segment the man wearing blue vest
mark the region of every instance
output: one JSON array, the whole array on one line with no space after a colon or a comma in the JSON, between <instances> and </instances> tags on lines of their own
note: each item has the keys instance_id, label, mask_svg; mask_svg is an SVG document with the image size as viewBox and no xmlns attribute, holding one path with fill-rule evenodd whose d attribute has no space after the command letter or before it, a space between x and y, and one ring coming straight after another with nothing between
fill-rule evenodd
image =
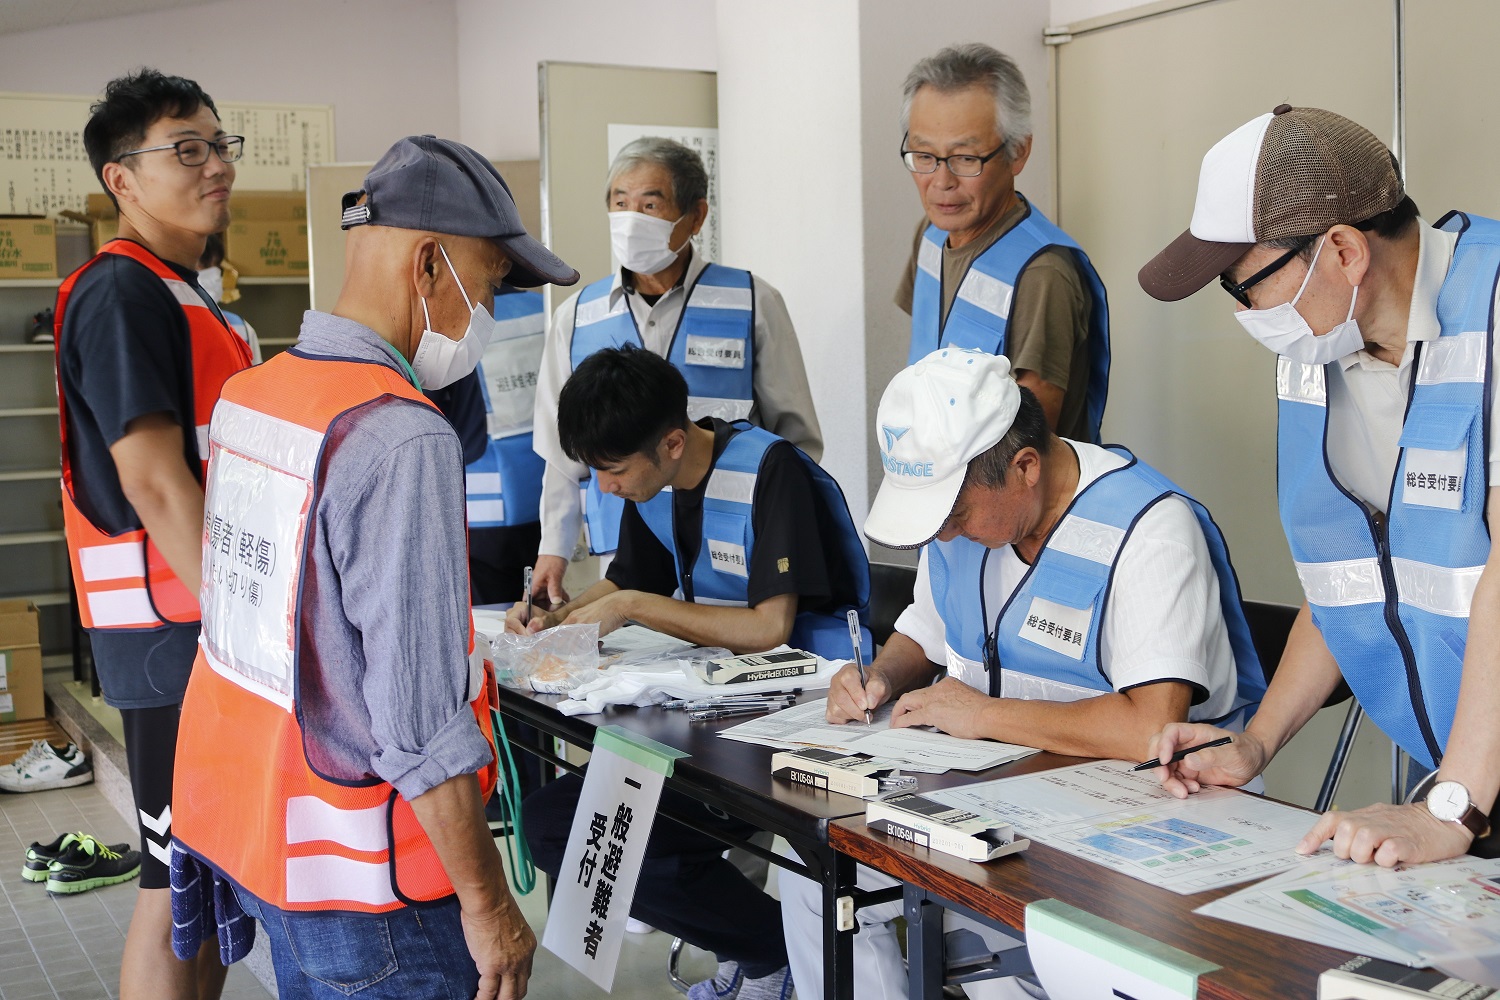
<instances>
[{"instance_id":1,"label":"man wearing blue vest","mask_svg":"<svg viewBox=\"0 0 1500 1000\"><path fill-rule=\"evenodd\" d=\"M677 367L646 349L599 350L581 363L558 396L558 434L569 457L597 471L599 488L623 502L618 553L603 580L560 609L525 622L522 608L513 608L506 623L514 632L566 623L598 623L603 634L631 620L696 643L749 653L786 643L831 657L847 658L850 646L845 612L867 608L869 583L867 559L838 485L804 453L762 428L712 417L688 420L688 384ZM652 831L631 915L719 956L717 975L692 987L691 1000L786 1000L790 989L778 904L725 858L723 841L672 822L658 822ZM524 802L525 825L537 866L557 877L582 782L570 775L548 784ZM749 824L706 811L702 803L666 791L662 804L698 815L701 825L744 840L756 832Z\"/></svg>"},{"instance_id":2,"label":"man wearing blue vest","mask_svg":"<svg viewBox=\"0 0 1500 1000\"><path fill-rule=\"evenodd\" d=\"M1379 805L1322 816L1298 848L1309 853L1331 838L1336 855L1388 866L1495 850L1485 837L1500 778L1500 578L1488 526L1498 512L1493 488L1499 459L1493 409L1494 307L1500 264L1500 222L1453 211L1431 227L1420 220L1390 150L1366 128L1329 111L1282 105L1236 129L1204 155L1190 228L1140 271L1141 286L1158 300L1180 300L1218 277L1247 333L1277 354L1278 496L1281 518L1306 598L1259 716L1231 746L1195 754L1161 773L1166 787L1183 797L1204 784L1239 785L1259 774L1344 678L1371 719L1411 757L1415 774L1405 806ZM1170 726L1153 743L1150 755L1201 742L1207 727Z\"/></svg>"},{"instance_id":3,"label":"man wearing blue vest","mask_svg":"<svg viewBox=\"0 0 1500 1000\"><path fill-rule=\"evenodd\" d=\"M952 46L916 63L904 84L901 156L916 185L927 217L918 229L910 262L896 295L896 304L913 318L908 364L914 364L941 345L974 348L1010 358L1017 381L1038 396L1051 429L1068 438L1098 443L1108 384L1109 359L1108 310L1104 286L1081 247L1015 190L1015 179L1029 159L1032 140L1030 95L1016 62L985 44Z\"/></svg>"},{"instance_id":4,"label":"man wearing blue vest","mask_svg":"<svg viewBox=\"0 0 1500 1000\"><path fill-rule=\"evenodd\" d=\"M1059 437L1048 428L1041 402L1012 376L1009 360L982 351L951 348L934 352L894 377L881 400L876 425L885 478L864 526L869 539L892 548L922 548L914 598L862 681L851 663L833 677L826 716L832 723L863 722L867 712L895 698L892 725L930 725L961 738L990 738L1083 757L1144 759L1151 737L1169 722L1195 719L1241 726L1265 690L1224 541L1205 508L1123 448L1098 446ZM857 911L855 997L905 997L906 979L891 920L900 914L900 902ZM815 995L823 973L818 934L822 895L814 883L783 872L780 880L788 953L800 994ZM896 884L878 873L861 869L859 884L870 889Z\"/></svg>"},{"instance_id":5,"label":"man wearing blue vest","mask_svg":"<svg viewBox=\"0 0 1500 1000\"><path fill-rule=\"evenodd\" d=\"M591 552L605 556L616 551L622 501L602 490L590 469L566 456L556 433L558 392L585 357L604 347L641 346L673 362L688 382L690 418L746 419L796 446L816 461L822 456L822 440L796 334L780 293L750 272L707 262L691 243L708 216L708 177L698 153L669 139L646 137L624 146L612 163L606 185L612 251L622 270L595 282L557 307L546 343L536 396L535 449L547 462L541 512L542 538L533 586L536 594L555 603L567 599L561 581L585 518Z\"/></svg>"}]
</instances>

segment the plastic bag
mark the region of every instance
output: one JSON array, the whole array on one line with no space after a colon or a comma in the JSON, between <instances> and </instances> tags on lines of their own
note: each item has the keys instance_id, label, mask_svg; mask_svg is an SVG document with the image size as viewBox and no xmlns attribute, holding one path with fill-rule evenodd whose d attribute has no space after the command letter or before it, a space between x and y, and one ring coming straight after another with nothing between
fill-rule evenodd
<instances>
[{"instance_id":1,"label":"plastic bag","mask_svg":"<svg viewBox=\"0 0 1500 1000\"><path fill-rule=\"evenodd\" d=\"M497 681L504 686L518 690L545 693L558 693L570 691L598 675L599 665L598 643L599 633L597 624L557 626L539 633L523 635L503 633L489 637Z\"/></svg>"}]
</instances>

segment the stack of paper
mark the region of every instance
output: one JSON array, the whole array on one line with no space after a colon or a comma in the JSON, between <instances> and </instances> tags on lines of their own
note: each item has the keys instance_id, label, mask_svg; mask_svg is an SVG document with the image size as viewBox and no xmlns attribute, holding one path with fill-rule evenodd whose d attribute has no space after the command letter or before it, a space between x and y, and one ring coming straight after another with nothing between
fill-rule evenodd
<instances>
[{"instance_id":1,"label":"stack of paper","mask_svg":"<svg viewBox=\"0 0 1500 1000\"><path fill-rule=\"evenodd\" d=\"M1039 752L1034 748L986 740L962 739L931 730L911 728L892 729L890 725L892 703L881 706L871 724L856 723L833 725L826 722L826 698L809 702L735 726L720 733L721 737L785 750L811 746L863 753L904 771L939 774L949 770L980 771Z\"/></svg>"},{"instance_id":2,"label":"stack of paper","mask_svg":"<svg viewBox=\"0 0 1500 1000\"><path fill-rule=\"evenodd\" d=\"M1468 980L1494 985L1500 968L1500 861L1463 856L1442 862L1389 869L1339 860L1326 850L1278 876L1198 908L1196 912L1283 935L1411 966L1432 965Z\"/></svg>"}]
</instances>

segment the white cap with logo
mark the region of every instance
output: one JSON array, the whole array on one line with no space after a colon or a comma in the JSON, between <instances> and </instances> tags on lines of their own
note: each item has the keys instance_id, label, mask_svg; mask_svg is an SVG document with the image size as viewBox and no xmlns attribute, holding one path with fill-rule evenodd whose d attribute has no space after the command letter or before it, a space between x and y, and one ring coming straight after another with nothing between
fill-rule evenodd
<instances>
[{"instance_id":1,"label":"white cap with logo","mask_svg":"<svg viewBox=\"0 0 1500 1000\"><path fill-rule=\"evenodd\" d=\"M936 351L896 375L884 391L877 413L877 440L884 469L884 478L864 525L864 532L871 541L893 548L915 548L935 538L951 512L966 475L968 462L998 443L1010 429L1020 404L1020 393L1006 358L977 350L950 348Z\"/></svg>"}]
</instances>

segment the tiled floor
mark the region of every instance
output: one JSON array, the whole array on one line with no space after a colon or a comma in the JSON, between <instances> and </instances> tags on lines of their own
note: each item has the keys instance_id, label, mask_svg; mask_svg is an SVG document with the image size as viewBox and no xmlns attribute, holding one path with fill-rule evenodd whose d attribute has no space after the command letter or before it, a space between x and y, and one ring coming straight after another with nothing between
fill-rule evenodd
<instances>
[{"instance_id":1,"label":"tiled floor","mask_svg":"<svg viewBox=\"0 0 1500 1000\"><path fill-rule=\"evenodd\" d=\"M71 896L53 896L42 885L24 881L19 874L30 842L49 841L59 832L84 829L105 842L126 841L138 847L138 830L128 826L92 785L70 789L0 796L0 998L8 1000L93 1000L116 997L124 938L137 893L135 881ZM268 994L249 971L241 966L231 969L223 996L227 1000L266 1000Z\"/></svg>"}]
</instances>

